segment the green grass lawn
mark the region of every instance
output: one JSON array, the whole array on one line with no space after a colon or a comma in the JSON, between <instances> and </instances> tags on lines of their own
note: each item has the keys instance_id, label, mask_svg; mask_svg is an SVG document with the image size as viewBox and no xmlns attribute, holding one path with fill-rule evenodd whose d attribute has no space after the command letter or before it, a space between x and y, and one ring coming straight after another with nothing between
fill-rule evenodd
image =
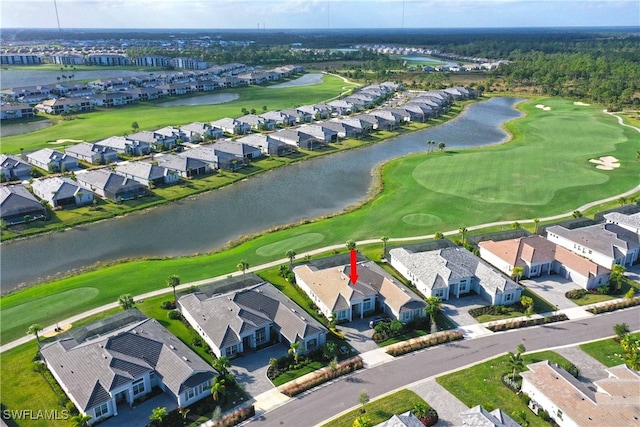
<instances>
[{"instance_id":1,"label":"green grass lawn","mask_svg":"<svg viewBox=\"0 0 640 427\"><path fill-rule=\"evenodd\" d=\"M610 295L606 295L594 294L588 293L580 298L576 299L572 299L571 301L580 306L588 305L590 304L608 301L615 299L622 298L627 293L629 289L633 288L636 292L640 291L640 283L636 282L625 277L622 283L620 291L618 291L614 294Z\"/></svg>"},{"instance_id":2,"label":"green grass lawn","mask_svg":"<svg viewBox=\"0 0 640 427\"><path fill-rule=\"evenodd\" d=\"M115 265L28 289L0 298L2 313L1 337L3 342L22 336L30 323L13 318L22 311L17 307L7 316L4 311L56 293L79 287L97 288L100 293L84 305L46 314L40 313L29 316L43 324L48 324L90 308L115 301L121 293L137 294L163 287L166 277L172 274L180 275L183 283L233 272L239 260L246 259L251 266L285 257L278 242L287 241L296 245L298 253L320 246L342 243L349 239L358 240L376 238L380 236L403 237L428 234L500 220L512 221L573 211L582 204L619 193L635 186L640 175L640 162L636 160L637 143L640 139L636 131L620 127L615 119L600 112L598 107L574 107L570 101L550 98L523 103L519 106L527 113L527 117L509 123L507 128L515 136L511 143L486 148L418 154L389 162L384 168L384 188L378 196L358 209L327 219L268 233L214 254L161 260L140 260ZM612 171L597 170L587 159L614 154L621 162L621 167ZM441 222L436 225L411 224L403 221L404 216L424 213L440 218ZM551 112L535 108L536 102L552 106ZM480 186L496 186L495 197ZM312 243L318 234L324 236L322 241Z\"/></svg>"},{"instance_id":3,"label":"green grass lawn","mask_svg":"<svg viewBox=\"0 0 640 427\"><path fill-rule=\"evenodd\" d=\"M532 427L549 425L531 413L526 405L509 389L501 382L502 375L511 371L508 365L508 356L505 355L476 365L472 367L439 377L435 380L470 408L480 404L487 410L492 411L499 408L510 416L517 411L527 411L531 416L526 417ZM549 351L523 355L525 365L549 359L553 363L561 364L569 363L566 359L556 353Z\"/></svg>"},{"instance_id":4,"label":"green grass lawn","mask_svg":"<svg viewBox=\"0 0 640 427\"><path fill-rule=\"evenodd\" d=\"M625 363L622 357L623 351L619 343L612 338L611 338L583 344L578 347L607 367L613 367ZM633 333L632 336L637 339L640 339L640 333Z\"/></svg>"},{"instance_id":5,"label":"green grass lawn","mask_svg":"<svg viewBox=\"0 0 640 427\"><path fill-rule=\"evenodd\" d=\"M370 402L365 405L366 415L370 420L372 425L376 425L385 421L394 415L403 413L412 409L418 403L428 404L414 392L409 390L404 389L379 399ZM351 411L323 425L323 427L352 427L354 420L361 415L360 408ZM358 396L354 396L353 401L353 406L358 405Z\"/></svg>"},{"instance_id":6,"label":"green grass lawn","mask_svg":"<svg viewBox=\"0 0 640 427\"><path fill-rule=\"evenodd\" d=\"M525 316L525 308L518 304L506 306L505 307L508 313L501 315L496 315L486 314L476 317L475 319L478 323L482 323L505 319ZM524 288L521 296L527 296L533 298L534 302L534 313L541 314L555 311L555 306L550 303L529 289L528 288Z\"/></svg>"},{"instance_id":7,"label":"green grass lawn","mask_svg":"<svg viewBox=\"0 0 640 427\"><path fill-rule=\"evenodd\" d=\"M290 108L296 105L312 104L333 98L345 91L356 87L356 85L346 83L338 77L326 75L322 84L309 86L282 88L277 89L266 86L255 86L217 91L212 93L235 93L239 95L239 99L224 104L193 106L162 107L157 104L168 101L165 99L139 103L112 109L102 109L91 112L79 114L72 120L61 120L59 116L54 116L56 123L51 127L26 134L11 136L3 138L1 152L6 154L19 153L21 148L30 151L52 146L48 143L62 139L70 139L92 141L132 132L131 125L134 121L138 122L141 130L151 130L170 125L180 125L198 121L208 122L225 117L238 117L242 115L242 108L262 112L265 105L270 110ZM55 145L59 148L65 145ZM175 96L172 100L180 98Z\"/></svg>"}]
</instances>

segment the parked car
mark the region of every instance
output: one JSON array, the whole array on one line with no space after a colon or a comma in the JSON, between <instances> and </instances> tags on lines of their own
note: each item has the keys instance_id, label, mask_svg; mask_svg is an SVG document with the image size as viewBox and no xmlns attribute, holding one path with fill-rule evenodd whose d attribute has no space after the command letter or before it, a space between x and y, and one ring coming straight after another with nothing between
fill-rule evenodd
<instances>
[{"instance_id":1,"label":"parked car","mask_svg":"<svg viewBox=\"0 0 640 427\"><path fill-rule=\"evenodd\" d=\"M378 315L376 316L370 320L369 325L370 328L375 328L375 326L382 322L384 322L389 321L389 317L386 315Z\"/></svg>"}]
</instances>

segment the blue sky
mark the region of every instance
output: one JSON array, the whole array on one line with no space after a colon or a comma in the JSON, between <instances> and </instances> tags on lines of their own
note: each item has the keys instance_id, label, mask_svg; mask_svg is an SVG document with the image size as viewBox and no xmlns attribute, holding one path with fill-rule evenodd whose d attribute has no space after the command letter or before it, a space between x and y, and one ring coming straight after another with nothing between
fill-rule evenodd
<instances>
[{"instance_id":1,"label":"blue sky","mask_svg":"<svg viewBox=\"0 0 640 427\"><path fill-rule=\"evenodd\" d=\"M56 0L61 28L156 28L255 29L259 26L267 29L290 28L450 28L608 26L640 26L640 0L368 0L161 0ZM57 28L54 0L0 0L0 28L28 27Z\"/></svg>"}]
</instances>

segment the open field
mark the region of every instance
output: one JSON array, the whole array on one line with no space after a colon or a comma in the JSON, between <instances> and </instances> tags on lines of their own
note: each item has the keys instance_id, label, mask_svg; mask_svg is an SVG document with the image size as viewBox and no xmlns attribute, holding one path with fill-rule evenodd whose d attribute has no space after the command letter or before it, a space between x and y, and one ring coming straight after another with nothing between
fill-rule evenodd
<instances>
[{"instance_id":1,"label":"open field","mask_svg":"<svg viewBox=\"0 0 640 427\"><path fill-rule=\"evenodd\" d=\"M266 86L254 86L222 90L214 93L235 93L241 96L237 100L222 104L194 106L161 107L156 105L168 99L146 102L110 109L104 109L86 113L78 114L74 120L63 120L58 116L52 116L57 122L54 126L26 134L3 138L1 152L7 154L20 153L20 148L31 151L51 146L49 142L69 138L77 140L93 141L131 132L131 123L137 121L141 130L151 130L170 125L180 125L197 121L208 122L225 117L237 117L242 115L242 108L262 112L265 105L269 110L289 108L295 105L311 104L334 98L344 91L357 87L353 84L348 84L338 77L327 75L319 85L273 89ZM57 149L63 147L56 144ZM172 100L180 98L175 96Z\"/></svg>"},{"instance_id":2,"label":"open field","mask_svg":"<svg viewBox=\"0 0 640 427\"><path fill-rule=\"evenodd\" d=\"M636 157L638 133L632 129L620 127L614 118L603 114L598 107L577 107L567 100L549 98L520 104L528 117L509 123L508 130L515 136L510 143L486 148L413 155L390 162L384 168L384 189L374 200L351 212L331 218L265 234L218 253L202 256L160 260L142 260L116 265L18 292L0 299L3 313L1 336L3 342L22 336L30 323L14 319L4 311L56 293L80 287L94 287L101 292L84 306L38 316L37 322L48 324L90 308L114 301L124 292L136 294L163 287L167 276L178 273L183 283L236 271L237 262L243 258L252 266L285 257L279 242L288 240L299 254L319 246L342 243L349 239L358 240L374 238L384 235L395 238L427 234L501 220L512 221L574 211L580 205L625 191L638 184L640 164ZM612 154L620 160L621 167L611 171L597 170L588 159ZM406 215L426 214L440 219L438 224L407 223L403 219ZM539 103L551 106L550 112L535 108ZM305 243L293 245L298 238ZM17 308L12 312L16 315L22 311Z\"/></svg>"},{"instance_id":3,"label":"open field","mask_svg":"<svg viewBox=\"0 0 640 427\"><path fill-rule=\"evenodd\" d=\"M489 412L499 408L510 416L517 411L525 411L530 427L541 426L548 426L548 424L530 412L525 403L520 400L517 395L505 386L501 380L502 375L511 372L508 363L508 355L499 357L450 374L439 377L435 380L470 408L480 404ZM549 351L523 355L525 365L549 359L552 363L565 364L569 363L565 358L556 353ZM517 344L514 342L514 351Z\"/></svg>"}]
</instances>

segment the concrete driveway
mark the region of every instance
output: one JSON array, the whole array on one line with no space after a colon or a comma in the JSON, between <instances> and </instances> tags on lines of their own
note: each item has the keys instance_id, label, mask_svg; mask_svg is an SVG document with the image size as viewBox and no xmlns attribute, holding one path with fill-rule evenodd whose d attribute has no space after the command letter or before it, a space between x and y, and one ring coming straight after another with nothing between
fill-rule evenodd
<instances>
[{"instance_id":1,"label":"concrete driveway","mask_svg":"<svg viewBox=\"0 0 640 427\"><path fill-rule=\"evenodd\" d=\"M262 393L270 390L275 387L267 377L267 370L269 366L269 359L282 357L288 355L288 347L283 344L279 343L254 353L243 356L237 359L232 360L232 366L229 371L235 376L238 383L242 385L244 389L250 396L254 397Z\"/></svg>"},{"instance_id":2,"label":"concrete driveway","mask_svg":"<svg viewBox=\"0 0 640 427\"><path fill-rule=\"evenodd\" d=\"M478 295L472 295L459 298L452 298L443 302L442 307L443 313L448 317L459 327L472 325L476 325L479 323L467 312L471 309L489 305L488 302Z\"/></svg>"},{"instance_id":3,"label":"concrete driveway","mask_svg":"<svg viewBox=\"0 0 640 427\"><path fill-rule=\"evenodd\" d=\"M168 413L177 408L176 400L167 393L162 393L138 405L134 409L125 403L118 404L118 415L107 419L98 424L102 427L119 427L123 426L138 427L143 427L150 423L150 417L155 407L165 407Z\"/></svg>"},{"instance_id":4,"label":"concrete driveway","mask_svg":"<svg viewBox=\"0 0 640 427\"><path fill-rule=\"evenodd\" d=\"M572 289L581 289L581 287L575 283L556 275L545 275L540 277L531 279L521 280L520 284L525 286L550 303L558 307L558 309L567 309L577 307L577 305L565 297L565 293Z\"/></svg>"},{"instance_id":5,"label":"concrete driveway","mask_svg":"<svg viewBox=\"0 0 640 427\"><path fill-rule=\"evenodd\" d=\"M372 317L360 319L347 323L338 325L337 330L344 334L350 345L360 353L364 353L368 351L375 350L379 348L372 338L373 333L373 329L369 327L369 322Z\"/></svg>"}]
</instances>

